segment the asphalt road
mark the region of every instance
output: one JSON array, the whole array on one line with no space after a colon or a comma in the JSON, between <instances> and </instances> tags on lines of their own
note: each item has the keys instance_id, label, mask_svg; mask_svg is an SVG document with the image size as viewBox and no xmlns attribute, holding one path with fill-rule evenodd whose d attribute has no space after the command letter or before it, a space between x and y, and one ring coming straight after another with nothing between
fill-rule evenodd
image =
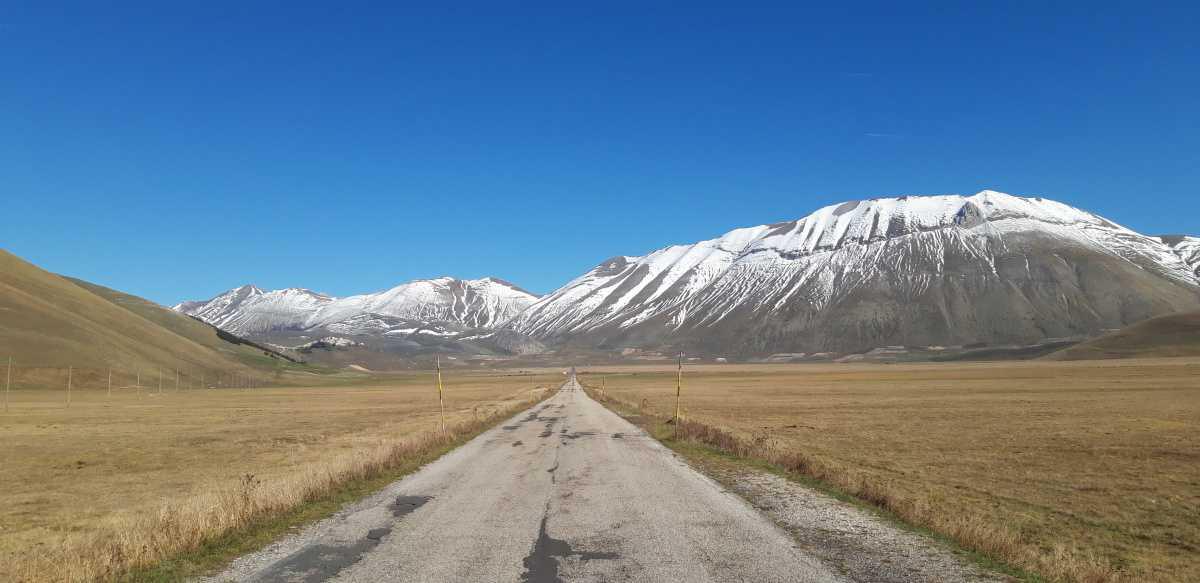
<instances>
[{"instance_id":1,"label":"asphalt road","mask_svg":"<svg viewBox=\"0 0 1200 583\"><path fill-rule=\"evenodd\" d=\"M483 435L351 509L265 551L239 560L220 580L263 581L447 582L472 581L687 581L805 582L842 580L819 561L798 550L794 539L740 498L687 466L639 429L586 396L572 376L555 396Z\"/></svg>"}]
</instances>

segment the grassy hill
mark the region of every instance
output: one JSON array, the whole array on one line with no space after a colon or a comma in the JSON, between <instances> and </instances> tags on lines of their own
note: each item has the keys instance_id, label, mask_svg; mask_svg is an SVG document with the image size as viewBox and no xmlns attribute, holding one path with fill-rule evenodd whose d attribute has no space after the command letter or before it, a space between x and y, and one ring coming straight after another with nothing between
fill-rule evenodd
<instances>
[{"instance_id":1,"label":"grassy hill","mask_svg":"<svg viewBox=\"0 0 1200 583\"><path fill-rule=\"evenodd\" d=\"M66 279L103 298L179 335L222 352L226 352L248 364L274 366L278 360L296 363L301 362L297 357L283 353L274 348L250 341L222 331L198 319L180 314L148 300L78 279L67 277ZM239 345L245 349L238 349Z\"/></svg>"},{"instance_id":2,"label":"grassy hill","mask_svg":"<svg viewBox=\"0 0 1200 583\"><path fill-rule=\"evenodd\" d=\"M299 366L260 347L239 343L208 325L140 298L99 286L50 273L0 249L0 364L11 356L19 367L39 367L114 368L128 370L157 368L186 370L196 372L250 374L294 368Z\"/></svg>"},{"instance_id":3,"label":"grassy hill","mask_svg":"<svg viewBox=\"0 0 1200 583\"><path fill-rule=\"evenodd\" d=\"M1111 333L1051 354L1046 358L1052 360L1076 360L1151 357L1200 356L1200 312L1188 312L1152 318Z\"/></svg>"}]
</instances>

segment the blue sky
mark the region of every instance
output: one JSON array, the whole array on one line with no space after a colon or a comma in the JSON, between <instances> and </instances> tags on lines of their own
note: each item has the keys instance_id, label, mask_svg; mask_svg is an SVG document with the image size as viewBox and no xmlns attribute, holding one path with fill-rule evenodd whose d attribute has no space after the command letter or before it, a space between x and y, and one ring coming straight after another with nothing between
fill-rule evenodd
<instances>
[{"instance_id":1,"label":"blue sky","mask_svg":"<svg viewBox=\"0 0 1200 583\"><path fill-rule=\"evenodd\" d=\"M1126 2L885 3L609 2L358 3L250 2L156 3L8 3L0 8L0 246L44 267L164 302L206 297L244 282L270 287L302 286L338 295L378 290L416 277L497 275L537 292L549 291L608 257L709 238L736 227L798 218L825 204L874 196L995 190L1053 198L1091 210L1143 232L1200 232L1200 18L1195 2Z\"/></svg>"}]
</instances>

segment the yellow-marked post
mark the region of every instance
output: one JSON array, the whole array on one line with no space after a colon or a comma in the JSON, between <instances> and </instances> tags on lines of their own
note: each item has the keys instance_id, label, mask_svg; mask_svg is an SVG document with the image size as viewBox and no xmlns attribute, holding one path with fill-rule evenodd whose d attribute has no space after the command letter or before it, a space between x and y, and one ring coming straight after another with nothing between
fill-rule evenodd
<instances>
[{"instance_id":1,"label":"yellow-marked post","mask_svg":"<svg viewBox=\"0 0 1200 583\"><path fill-rule=\"evenodd\" d=\"M682 362L684 354L685 353L681 352L678 354L677 367L676 397L674 419L674 428L675 436L678 437L680 420L680 412L682 377Z\"/></svg>"},{"instance_id":2,"label":"yellow-marked post","mask_svg":"<svg viewBox=\"0 0 1200 583\"><path fill-rule=\"evenodd\" d=\"M436 360L437 382L437 387L439 403L439 408L441 431L444 435L446 428L444 413L444 403L443 392L442 373L440 365L440 355L438 355Z\"/></svg>"}]
</instances>

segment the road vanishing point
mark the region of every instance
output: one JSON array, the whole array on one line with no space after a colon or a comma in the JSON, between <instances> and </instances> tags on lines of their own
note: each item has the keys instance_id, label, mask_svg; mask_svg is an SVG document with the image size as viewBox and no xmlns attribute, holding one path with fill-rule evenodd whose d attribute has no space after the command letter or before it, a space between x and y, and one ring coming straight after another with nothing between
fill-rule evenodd
<instances>
[{"instance_id":1,"label":"road vanishing point","mask_svg":"<svg viewBox=\"0 0 1200 583\"><path fill-rule=\"evenodd\" d=\"M573 374L555 395L333 518L236 563L216 580L314 582L450 582L483 581L548 583L561 581L798 582L844 580L815 558L802 553L794 539L741 498L697 472L640 429L587 396Z\"/></svg>"}]
</instances>

